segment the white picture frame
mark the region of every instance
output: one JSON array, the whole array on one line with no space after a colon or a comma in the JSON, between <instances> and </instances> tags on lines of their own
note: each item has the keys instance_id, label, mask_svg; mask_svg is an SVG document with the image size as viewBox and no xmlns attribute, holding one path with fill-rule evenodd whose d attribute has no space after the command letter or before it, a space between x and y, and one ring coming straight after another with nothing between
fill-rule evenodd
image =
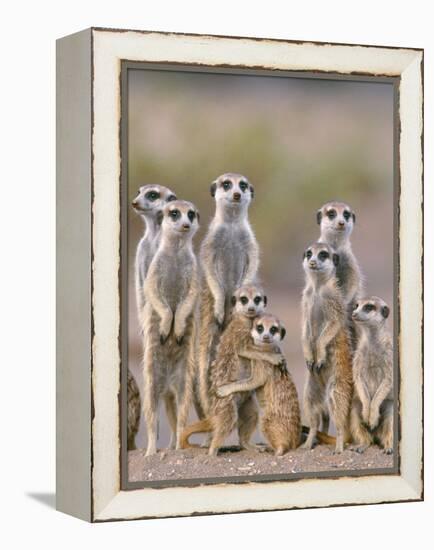
<instances>
[{"instance_id":1,"label":"white picture frame","mask_svg":"<svg viewBox=\"0 0 434 550\"><path fill-rule=\"evenodd\" d=\"M59 510L92 522L193 515L421 500L423 496L423 358L422 354L423 290L423 50L398 48L132 31L92 28L59 40L57 44L57 436L57 506ZM121 158L120 131L121 110L120 93L121 64L124 59L132 62L163 63L212 67L241 67L272 71L290 71L332 76L390 77L396 79L399 89L398 123L399 157L399 233L396 237L398 245L399 320L399 463L398 472L392 475L365 475L361 477L317 478L235 484L224 482L218 484L123 490L121 466L120 393L120 207Z\"/></svg>"}]
</instances>

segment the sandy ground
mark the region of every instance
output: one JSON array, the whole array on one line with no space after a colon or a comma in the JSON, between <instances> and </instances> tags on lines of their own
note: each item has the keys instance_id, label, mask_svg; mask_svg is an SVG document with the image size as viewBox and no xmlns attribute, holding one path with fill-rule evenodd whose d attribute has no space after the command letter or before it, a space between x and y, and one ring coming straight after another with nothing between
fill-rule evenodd
<instances>
[{"instance_id":1,"label":"sandy ground","mask_svg":"<svg viewBox=\"0 0 434 550\"><path fill-rule=\"evenodd\" d=\"M333 448L325 445L320 445L309 451L299 449L290 452L281 457L276 457L269 452L241 451L236 447L228 447L216 457L209 457L206 449L197 448L179 451L160 451L154 456L146 457L143 449L128 452L129 481L183 480L184 479L268 475L331 471L372 469L393 467L393 456L384 454L382 450L374 446L366 450L363 454L347 449L340 455L333 454Z\"/></svg>"}]
</instances>

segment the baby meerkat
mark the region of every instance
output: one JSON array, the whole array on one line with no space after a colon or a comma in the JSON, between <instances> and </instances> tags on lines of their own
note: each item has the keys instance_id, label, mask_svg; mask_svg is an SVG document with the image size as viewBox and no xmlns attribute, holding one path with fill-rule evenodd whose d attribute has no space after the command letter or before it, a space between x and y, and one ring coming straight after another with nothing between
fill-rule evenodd
<instances>
[{"instance_id":1,"label":"baby meerkat","mask_svg":"<svg viewBox=\"0 0 434 550\"><path fill-rule=\"evenodd\" d=\"M303 266L306 278L306 282L302 298L302 341L304 357L309 371L304 394L304 403L306 415L309 421L310 431L304 447L308 449L312 448L315 437L319 428L320 420L323 419L323 431L327 432L329 415L333 417L337 432L335 453L343 452L344 442L348 440L348 425L352 395L352 375L351 354L346 307L336 275L336 267L339 263L339 257L330 246L324 243L313 243L304 253Z\"/></svg>"},{"instance_id":2,"label":"baby meerkat","mask_svg":"<svg viewBox=\"0 0 434 550\"><path fill-rule=\"evenodd\" d=\"M199 287L197 263L192 244L192 239L198 228L199 213L191 202L177 200L168 203L161 214L161 237L157 251L151 263L145 283L146 301L144 319L144 331L146 338L144 361L144 411L147 427L148 444L146 456L156 453L157 425L157 411L160 397L164 398L168 417L172 430L171 447L179 448L179 437L185 425L192 397L192 386L194 374L194 351L193 322L197 303Z\"/></svg>"},{"instance_id":3,"label":"baby meerkat","mask_svg":"<svg viewBox=\"0 0 434 550\"><path fill-rule=\"evenodd\" d=\"M137 195L132 202L132 206L136 213L139 214L145 223L145 232L138 244L136 252L135 265L135 279L137 308L140 325L142 320L143 309L145 301L144 290L144 284L150 264L158 247L160 235L159 213L164 207L166 203L177 199L176 196L169 188L154 184L149 184L139 187Z\"/></svg>"},{"instance_id":4,"label":"baby meerkat","mask_svg":"<svg viewBox=\"0 0 434 550\"><path fill-rule=\"evenodd\" d=\"M253 187L246 177L239 174L227 173L218 177L211 185L211 194L216 203L216 211L201 246L200 255L200 262L202 273L200 316L198 336L199 336L199 395L203 413L207 413L210 404L208 367L215 358L215 352L221 332L228 322L231 308L231 299L236 289L248 284L254 284L259 266L259 251L257 242L248 219L248 209L254 194Z\"/></svg>"},{"instance_id":5,"label":"baby meerkat","mask_svg":"<svg viewBox=\"0 0 434 550\"><path fill-rule=\"evenodd\" d=\"M386 327L386 320L389 315L389 308L383 300L374 296L359 301L353 312L353 316L358 332L358 342L353 361L354 395L351 414L351 430L353 441L359 446L358 451L362 452L374 442L379 443L387 454L391 454L393 449L393 353L392 338Z\"/></svg>"},{"instance_id":6,"label":"baby meerkat","mask_svg":"<svg viewBox=\"0 0 434 550\"><path fill-rule=\"evenodd\" d=\"M255 391L262 411L261 422L261 430L276 454L281 455L291 449L297 448L300 444L301 430L299 401L293 380L284 362L275 367L267 361L254 359L258 351L251 352L249 348L241 352L241 356L252 360L251 365L251 373L249 378L220 386L217 390L218 397L225 397L240 392ZM251 334L255 347L266 351L274 348L274 353L280 353L279 345L285 335L285 329L277 317L269 314L264 314L255 318Z\"/></svg>"},{"instance_id":7,"label":"baby meerkat","mask_svg":"<svg viewBox=\"0 0 434 550\"><path fill-rule=\"evenodd\" d=\"M355 214L349 205L339 202L332 201L325 204L317 211L317 221L320 226L321 233L318 242L325 243L332 247L339 256L339 262L336 268L336 275L340 286L342 290L344 300L348 307L349 315L352 312L354 305L362 291L362 277L359 265L355 256L352 250L350 238L355 224L356 218Z\"/></svg>"},{"instance_id":8,"label":"baby meerkat","mask_svg":"<svg viewBox=\"0 0 434 550\"><path fill-rule=\"evenodd\" d=\"M250 360L240 358L240 353L251 345L251 331L253 319L262 312L266 304L266 298L261 290L254 285L242 286L235 292L232 299L233 307L232 318L223 333L218 346L215 360L210 367L210 405L208 417L186 428L182 436L181 447L185 448L190 446L188 440L189 436L195 433L212 433L209 451L209 455L215 455L226 439L237 425L240 439L240 445L247 449L254 448L250 444L250 438L256 427L258 416L256 404L251 392L245 392L223 398L217 397L217 391L220 386L236 380L250 372ZM272 353L266 352L262 349L257 349L254 355L255 359L264 359L273 364L280 364L284 359L280 351L276 353L273 346Z\"/></svg>"}]
</instances>

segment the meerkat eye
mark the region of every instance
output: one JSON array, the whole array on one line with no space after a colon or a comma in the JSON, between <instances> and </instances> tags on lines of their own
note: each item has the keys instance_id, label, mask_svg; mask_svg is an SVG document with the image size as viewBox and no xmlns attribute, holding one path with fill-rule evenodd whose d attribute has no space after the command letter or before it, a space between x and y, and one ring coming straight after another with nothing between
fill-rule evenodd
<instances>
[{"instance_id":1,"label":"meerkat eye","mask_svg":"<svg viewBox=\"0 0 434 550\"><path fill-rule=\"evenodd\" d=\"M244 296L243 295L240 299L240 302L244 305L246 305L248 302L248 298Z\"/></svg>"},{"instance_id":2,"label":"meerkat eye","mask_svg":"<svg viewBox=\"0 0 434 550\"><path fill-rule=\"evenodd\" d=\"M176 209L174 209L169 211L169 216L173 219L171 220L176 220L178 219L180 215L180 211Z\"/></svg>"},{"instance_id":3,"label":"meerkat eye","mask_svg":"<svg viewBox=\"0 0 434 550\"><path fill-rule=\"evenodd\" d=\"M141 188L140 187L137 191L137 193L139 196L141 192Z\"/></svg>"},{"instance_id":4,"label":"meerkat eye","mask_svg":"<svg viewBox=\"0 0 434 550\"><path fill-rule=\"evenodd\" d=\"M324 261L329 258L329 253L326 251L322 251L318 254L318 258L322 261Z\"/></svg>"},{"instance_id":5,"label":"meerkat eye","mask_svg":"<svg viewBox=\"0 0 434 550\"><path fill-rule=\"evenodd\" d=\"M347 210L346 210L343 212L343 216L346 221L348 221L351 217L351 213Z\"/></svg>"},{"instance_id":6,"label":"meerkat eye","mask_svg":"<svg viewBox=\"0 0 434 550\"><path fill-rule=\"evenodd\" d=\"M240 189L244 192L247 190L248 186L247 182L243 181L242 180L239 184Z\"/></svg>"},{"instance_id":7,"label":"meerkat eye","mask_svg":"<svg viewBox=\"0 0 434 550\"><path fill-rule=\"evenodd\" d=\"M370 311L375 311L375 306L371 304L367 304L363 307L363 311L367 313L372 312Z\"/></svg>"},{"instance_id":8,"label":"meerkat eye","mask_svg":"<svg viewBox=\"0 0 434 550\"><path fill-rule=\"evenodd\" d=\"M193 210L189 210L188 213L188 217L192 223L196 216L196 215L194 211Z\"/></svg>"},{"instance_id":9,"label":"meerkat eye","mask_svg":"<svg viewBox=\"0 0 434 550\"><path fill-rule=\"evenodd\" d=\"M263 325L260 324L256 326L256 329L259 334L263 333L264 329Z\"/></svg>"},{"instance_id":10,"label":"meerkat eye","mask_svg":"<svg viewBox=\"0 0 434 550\"><path fill-rule=\"evenodd\" d=\"M306 258L309 260L312 256L312 251L310 250L309 249L306 253Z\"/></svg>"},{"instance_id":11,"label":"meerkat eye","mask_svg":"<svg viewBox=\"0 0 434 550\"><path fill-rule=\"evenodd\" d=\"M274 326L272 326L270 330L270 333L273 335L277 333L278 332L278 328Z\"/></svg>"},{"instance_id":12,"label":"meerkat eye","mask_svg":"<svg viewBox=\"0 0 434 550\"><path fill-rule=\"evenodd\" d=\"M150 191L146 193L146 198L151 201L153 201L157 200L160 196L161 195L157 192L155 191Z\"/></svg>"},{"instance_id":13,"label":"meerkat eye","mask_svg":"<svg viewBox=\"0 0 434 550\"><path fill-rule=\"evenodd\" d=\"M167 202L169 202L177 200L177 197L176 196L172 194L172 195L169 196L167 200Z\"/></svg>"},{"instance_id":14,"label":"meerkat eye","mask_svg":"<svg viewBox=\"0 0 434 550\"><path fill-rule=\"evenodd\" d=\"M335 210L332 209L327 212L327 215L329 219L333 219L335 218L337 214Z\"/></svg>"},{"instance_id":15,"label":"meerkat eye","mask_svg":"<svg viewBox=\"0 0 434 550\"><path fill-rule=\"evenodd\" d=\"M225 180L222 185L222 186L225 191L229 190L232 186L232 182L229 180Z\"/></svg>"},{"instance_id":16,"label":"meerkat eye","mask_svg":"<svg viewBox=\"0 0 434 550\"><path fill-rule=\"evenodd\" d=\"M359 305L357 302L354 306L353 311L354 309L354 311L358 309Z\"/></svg>"},{"instance_id":17,"label":"meerkat eye","mask_svg":"<svg viewBox=\"0 0 434 550\"><path fill-rule=\"evenodd\" d=\"M256 296L254 299L254 303L257 305L259 305L262 299L260 296Z\"/></svg>"}]
</instances>

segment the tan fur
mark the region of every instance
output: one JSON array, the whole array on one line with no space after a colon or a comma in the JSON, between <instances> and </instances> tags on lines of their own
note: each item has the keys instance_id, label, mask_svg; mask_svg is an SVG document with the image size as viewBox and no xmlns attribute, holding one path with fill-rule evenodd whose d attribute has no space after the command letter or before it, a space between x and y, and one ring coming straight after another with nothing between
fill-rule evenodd
<instances>
[{"instance_id":1,"label":"tan fur","mask_svg":"<svg viewBox=\"0 0 434 550\"><path fill-rule=\"evenodd\" d=\"M135 380L129 369L127 370L127 404L128 402L127 410L128 414L127 419L128 426L127 435L127 449L132 450L136 449L135 438L138 432L140 419L141 407L141 403L139 389Z\"/></svg>"},{"instance_id":2,"label":"tan fur","mask_svg":"<svg viewBox=\"0 0 434 550\"><path fill-rule=\"evenodd\" d=\"M353 364L355 390L351 413L351 430L353 441L358 447L357 451L362 452L373 443L379 443L389 455L393 450L393 349L391 337L385 327L385 321L389 314L389 309L383 300L374 296L359 301L353 315L359 336ZM364 305L376 308L369 312L364 311Z\"/></svg>"},{"instance_id":3,"label":"tan fur","mask_svg":"<svg viewBox=\"0 0 434 550\"><path fill-rule=\"evenodd\" d=\"M249 345L246 350L241 352L241 356L252 360L250 378L221 386L216 393L223 398L235 393L255 390L262 411L261 422L261 430L276 454L280 455L299 446L301 434L300 409L297 392L291 376L286 367L285 363L275 366L267 361L255 359L258 350L269 350L271 345L274 353L280 353L280 348L274 344L280 341L283 328L277 318L271 315L263 315L256 318L251 332L255 346ZM256 326L261 326L264 331L259 335L256 330ZM275 327L276 333L270 334L270 327ZM265 342L263 334L267 338Z\"/></svg>"},{"instance_id":4,"label":"tan fur","mask_svg":"<svg viewBox=\"0 0 434 550\"><path fill-rule=\"evenodd\" d=\"M326 243L316 243L307 249L303 263L306 274L306 283L302 300L302 340L305 359L309 370L304 393L304 403L305 413L310 425L310 433L303 447L311 449L321 421L323 419L323 431L327 431L329 414L333 417L337 433L335 453L343 452L344 442L349 441L349 416L353 390L351 345L348 327L346 305L337 281L335 265L338 261L338 257ZM322 261L322 254L327 254Z\"/></svg>"}]
</instances>

